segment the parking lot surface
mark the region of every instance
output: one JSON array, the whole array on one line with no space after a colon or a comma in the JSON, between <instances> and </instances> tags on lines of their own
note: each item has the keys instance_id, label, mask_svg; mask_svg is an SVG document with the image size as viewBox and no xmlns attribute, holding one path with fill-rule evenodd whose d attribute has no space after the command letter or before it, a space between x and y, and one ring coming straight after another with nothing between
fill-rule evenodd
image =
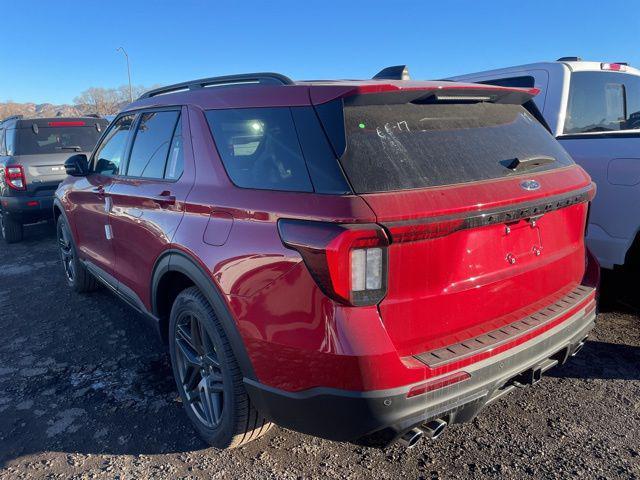
<instances>
[{"instance_id":1,"label":"parking lot surface","mask_svg":"<svg viewBox=\"0 0 640 480\"><path fill-rule=\"evenodd\" d=\"M326 441L278 428L242 449L223 452L208 448L196 437L179 402L165 349L143 319L105 290L81 296L66 288L58 260L54 231L50 224L27 228L24 243L0 246L0 476L6 478L339 478L523 478L640 478L640 283L629 274L613 274L605 276L602 309L595 330L582 352L565 366L552 370L537 386L519 391L489 406L473 423L451 426L436 442L423 441L409 451L398 445L382 450Z\"/></svg>"}]
</instances>

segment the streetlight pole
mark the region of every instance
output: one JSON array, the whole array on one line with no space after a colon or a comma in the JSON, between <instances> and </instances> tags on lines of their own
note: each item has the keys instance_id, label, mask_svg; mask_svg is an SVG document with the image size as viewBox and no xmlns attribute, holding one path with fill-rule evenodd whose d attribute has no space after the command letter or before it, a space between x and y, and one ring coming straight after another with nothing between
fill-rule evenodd
<instances>
[{"instance_id":1,"label":"streetlight pole","mask_svg":"<svg viewBox=\"0 0 640 480\"><path fill-rule=\"evenodd\" d=\"M130 69L129 58L127 53L123 47L119 47L115 50L118 51L122 51L126 58L127 68L128 74L129 90L130 102L133 102L132 88L131 79Z\"/></svg>"}]
</instances>

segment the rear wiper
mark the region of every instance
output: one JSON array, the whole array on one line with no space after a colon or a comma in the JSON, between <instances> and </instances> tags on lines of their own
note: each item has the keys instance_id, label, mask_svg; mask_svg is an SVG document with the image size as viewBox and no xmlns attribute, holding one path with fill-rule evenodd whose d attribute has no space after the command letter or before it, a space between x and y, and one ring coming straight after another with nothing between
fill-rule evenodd
<instances>
[{"instance_id":1,"label":"rear wiper","mask_svg":"<svg viewBox=\"0 0 640 480\"><path fill-rule=\"evenodd\" d=\"M73 150L78 152L82 151L82 148L79 146L56 146L58 147L54 147L58 150Z\"/></svg>"},{"instance_id":2,"label":"rear wiper","mask_svg":"<svg viewBox=\"0 0 640 480\"><path fill-rule=\"evenodd\" d=\"M548 164L553 163L557 160L553 157L541 155L532 156L521 158L516 157L512 159L501 161L500 163L507 168L515 172L527 171Z\"/></svg>"}]
</instances>

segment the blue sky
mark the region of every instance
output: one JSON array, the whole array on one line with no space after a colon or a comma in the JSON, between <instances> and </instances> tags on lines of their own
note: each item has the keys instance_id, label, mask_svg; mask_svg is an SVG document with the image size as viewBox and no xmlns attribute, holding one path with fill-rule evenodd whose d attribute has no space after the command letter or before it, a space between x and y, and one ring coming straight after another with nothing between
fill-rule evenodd
<instances>
[{"instance_id":1,"label":"blue sky","mask_svg":"<svg viewBox=\"0 0 640 480\"><path fill-rule=\"evenodd\" d=\"M209 1L63 1L30 0L2 2L2 41L0 45L0 100L65 103L90 86L114 87L127 83L125 58L115 49L122 45L130 55L133 83L147 85L172 83L200 77L265 70L279 71L295 78L369 78L383 66L407 63L415 79L437 78L503 66L553 59L570 54L593 60L626 61L639 66L640 1L540 0L535 2L477 1L332 1Z\"/></svg>"}]
</instances>

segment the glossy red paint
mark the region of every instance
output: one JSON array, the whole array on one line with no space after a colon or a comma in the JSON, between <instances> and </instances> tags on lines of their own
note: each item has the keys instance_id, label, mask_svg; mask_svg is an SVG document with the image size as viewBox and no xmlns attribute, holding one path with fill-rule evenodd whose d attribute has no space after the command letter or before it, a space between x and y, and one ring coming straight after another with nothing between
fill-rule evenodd
<instances>
[{"instance_id":1,"label":"glossy red paint","mask_svg":"<svg viewBox=\"0 0 640 480\"><path fill-rule=\"evenodd\" d=\"M279 87L244 87L169 94L138 101L127 108L132 111L164 105L182 105L185 146L185 174L176 182L90 176L65 182L57 194L70 221L81 256L112 275L140 300L145 309L152 312L151 284L156 263L169 248L187 254L207 275L226 303L246 349L259 383L293 392L321 386L356 391L378 390L422 383L519 345L577 313L595 308L593 294L552 323L495 349L432 370L411 356L477 335L552 303L580 283L585 275L584 229L588 205L581 203L544 214L535 225L525 221L460 230L455 220L417 237L399 227L390 230L388 292L380 305L352 307L332 299L318 287L298 251L284 245L277 229L278 219L296 219L347 224L382 224L475 212L542 199L586 188L592 183L586 173L577 166L535 175L541 186L537 191L524 191L519 185L527 176L444 187L366 195L335 195L243 189L232 184L223 167L203 113L206 109L272 106L298 106L322 103L341 96L403 90L479 89L477 85L452 84L448 82L315 82ZM105 225L110 225L115 240L105 240ZM516 89L482 86L502 92L523 92ZM165 191L175 202L157 200ZM111 211L105 211L105 197L112 199ZM511 252L518 261L510 265L506 258ZM524 93L534 96L535 88Z\"/></svg>"}]
</instances>

